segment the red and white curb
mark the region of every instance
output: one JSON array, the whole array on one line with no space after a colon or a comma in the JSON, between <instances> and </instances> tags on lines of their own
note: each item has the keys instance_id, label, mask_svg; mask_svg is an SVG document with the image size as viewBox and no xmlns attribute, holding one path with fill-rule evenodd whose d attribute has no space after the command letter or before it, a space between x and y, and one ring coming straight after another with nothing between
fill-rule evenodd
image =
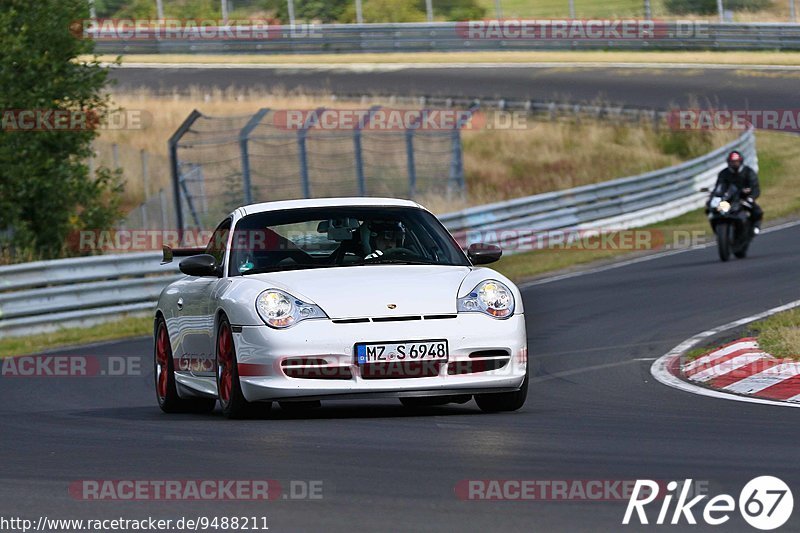
<instances>
[{"instance_id":1,"label":"red and white curb","mask_svg":"<svg viewBox=\"0 0 800 533\"><path fill-rule=\"evenodd\" d=\"M653 363L650 373L662 384L699 395L746 402L794 407L800 407L800 362L775 358L759 349L756 339L745 338L714 350L681 367L681 360L684 354L705 340L721 333L796 307L800 307L800 300L700 333L685 341Z\"/></svg>"},{"instance_id":2,"label":"red and white curb","mask_svg":"<svg viewBox=\"0 0 800 533\"><path fill-rule=\"evenodd\" d=\"M711 388L739 394L752 395L768 399L795 402L800 402L800 363L793 360L775 358L759 348L757 340L753 338L744 338L703 355L683 366L681 370L682 376L691 381Z\"/></svg>"}]
</instances>

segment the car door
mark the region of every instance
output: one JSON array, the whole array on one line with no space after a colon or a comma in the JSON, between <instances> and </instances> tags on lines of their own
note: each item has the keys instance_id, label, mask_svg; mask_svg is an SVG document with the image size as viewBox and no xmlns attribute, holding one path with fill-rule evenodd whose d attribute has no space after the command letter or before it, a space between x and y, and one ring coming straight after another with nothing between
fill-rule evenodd
<instances>
[{"instance_id":1,"label":"car door","mask_svg":"<svg viewBox=\"0 0 800 533\"><path fill-rule=\"evenodd\" d=\"M214 344L215 335L213 314L216 309L215 295L225 282L224 277L225 268L224 261L232 222L229 217L215 229L204 253L214 256L220 266L218 276L198 277L189 277L183 288L181 301L178 306L182 324L183 352L180 366L196 375L214 375L214 361L215 357Z\"/></svg>"}]
</instances>

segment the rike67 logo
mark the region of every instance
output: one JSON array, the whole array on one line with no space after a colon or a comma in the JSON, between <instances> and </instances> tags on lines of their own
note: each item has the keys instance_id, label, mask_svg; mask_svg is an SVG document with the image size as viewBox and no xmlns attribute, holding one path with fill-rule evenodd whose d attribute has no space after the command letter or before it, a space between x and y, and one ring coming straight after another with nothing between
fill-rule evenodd
<instances>
[{"instance_id":1,"label":"rike67 logo","mask_svg":"<svg viewBox=\"0 0 800 533\"><path fill-rule=\"evenodd\" d=\"M694 483L688 478L682 485L675 481L668 482L666 495L659 494L659 483L651 480L637 480L626 509L622 524L626 525L637 522L644 525L649 524L652 516L648 517L645 507L663 496L655 524L697 524L695 513L699 513L706 524L715 526L725 524L737 510L748 524L760 530L773 530L785 524L791 516L793 508L793 497L790 488L781 479L771 476L760 476L749 481L739 494L738 502L729 494L722 494L709 498L707 494L695 495L689 494Z\"/></svg>"}]
</instances>

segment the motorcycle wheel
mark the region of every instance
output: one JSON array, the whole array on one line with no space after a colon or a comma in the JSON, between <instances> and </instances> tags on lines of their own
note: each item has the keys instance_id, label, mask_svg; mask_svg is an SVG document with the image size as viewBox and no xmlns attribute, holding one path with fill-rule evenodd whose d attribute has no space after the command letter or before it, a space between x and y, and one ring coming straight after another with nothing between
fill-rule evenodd
<instances>
[{"instance_id":1,"label":"motorcycle wheel","mask_svg":"<svg viewBox=\"0 0 800 533\"><path fill-rule=\"evenodd\" d=\"M731 252L731 233L732 226L727 223L719 223L716 227L716 232L718 247L719 257L721 261L725 262L729 260Z\"/></svg>"}]
</instances>

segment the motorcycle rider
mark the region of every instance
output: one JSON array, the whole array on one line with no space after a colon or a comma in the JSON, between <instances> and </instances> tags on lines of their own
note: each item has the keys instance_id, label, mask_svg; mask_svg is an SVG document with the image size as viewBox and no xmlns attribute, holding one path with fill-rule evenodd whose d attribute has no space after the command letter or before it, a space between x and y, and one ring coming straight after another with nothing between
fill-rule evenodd
<instances>
[{"instance_id":1,"label":"motorcycle rider","mask_svg":"<svg viewBox=\"0 0 800 533\"><path fill-rule=\"evenodd\" d=\"M760 233L760 228L763 215L763 210L754 202L760 195L760 189L757 172L750 167L744 164L744 156L738 151L734 150L727 155L727 168L720 171L715 185L710 196L720 195L724 193L730 185L735 185L740 192L741 197L745 201L745 205L751 212L754 235Z\"/></svg>"}]
</instances>

